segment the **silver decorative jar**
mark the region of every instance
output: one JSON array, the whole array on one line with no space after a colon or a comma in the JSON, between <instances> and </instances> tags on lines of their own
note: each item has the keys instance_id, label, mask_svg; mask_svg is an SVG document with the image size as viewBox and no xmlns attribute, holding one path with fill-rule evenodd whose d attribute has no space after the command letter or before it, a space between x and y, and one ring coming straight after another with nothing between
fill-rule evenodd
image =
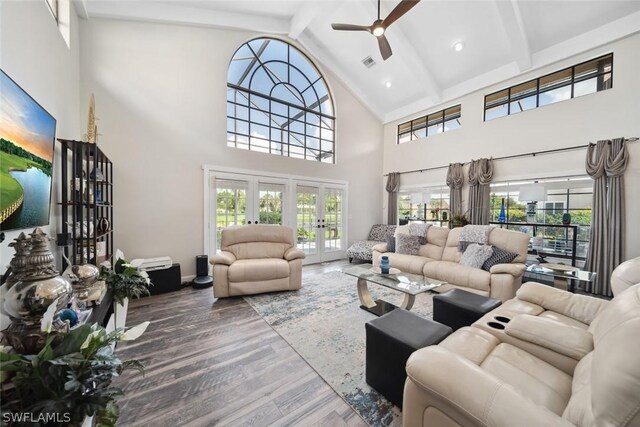
<instances>
[{"instance_id":1,"label":"silver decorative jar","mask_svg":"<svg viewBox=\"0 0 640 427\"><path fill-rule=\"evenodd\" d=\"M4 305L4 309L12 319L19 319L25 322L39 322L49 306L58 298L57 310L65 308L69 302L72 294L72 287L70 282L65 277L57 276L48 278L31 281L20 281L14 284L8 291L5 297Z\"/></svg>"}]
</instances>

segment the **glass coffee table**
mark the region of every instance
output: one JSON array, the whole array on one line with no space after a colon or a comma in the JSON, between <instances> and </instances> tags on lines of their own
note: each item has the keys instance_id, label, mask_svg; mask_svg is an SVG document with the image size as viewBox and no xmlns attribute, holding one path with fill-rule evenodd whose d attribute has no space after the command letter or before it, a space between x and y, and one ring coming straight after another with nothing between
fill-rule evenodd
<instances>
[{"instance_id":1,"label":"glass coffee table","mask_svg":"<svg viewBox=\"0 0 640 427\"><path fill-rule=\"evenodd\" d=\"M594 281L597 274L593 272L582 270L576 267L568 266L560 264L546 263L541 264L535 264L527 266L526 272L540 275L553 277L554 283L554 287L572 292L575 292L575 281L581 281L590 282Z\"/></svg>"},{"instance_id":2,"label":"glass coffee table","mask_svg":"<svg viewBox=\"0 0 640 427\"><path fill-rule=\"evenodd\" d=\"M397 308L395 305L383 300L373 300L368 288L369 282L398 291L404 294L404 298L400 308L410 310L414 303L416 295L426 292L445 284L445 282L429 278L424 276L401 272L396 269L391 269L389 274L381 274L378 269L369 264L363 264L346 268L340 271L343 273L357 278L358 295L361 302L361 308L374 314L380 316Z\"/></svg>"}]
</instances>

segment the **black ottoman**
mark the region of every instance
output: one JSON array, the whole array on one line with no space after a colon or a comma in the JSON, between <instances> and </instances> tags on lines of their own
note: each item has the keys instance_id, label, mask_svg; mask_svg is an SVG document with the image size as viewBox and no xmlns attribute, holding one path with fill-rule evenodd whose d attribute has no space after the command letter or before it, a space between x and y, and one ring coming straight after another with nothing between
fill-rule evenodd
<instances>
[{"instance_id":1,"label":"black ottoman","mask_svg":"<svg viewBox=\"0 0 640 427\"><path fill-rule=\"evenodd\" d=\"M501 305L502 301L458 289L453 290L433 296L433 319L438 322L442 323L451 327L454 331L462 327L470 325L487 313Z\"/></svg>"},{"instance_id":2,"label":"black ottoman","mask_svg":"<svg viewBox=\"0 0 640 427\"><path fill-rule=\"evenodd\" d=\"M438 343L452 332L451 328L433 321L421 317L403 309L398 308L365 324L366 334L366 382L397 406L402 407L404 383L407 377L405 367L409 356L415 351L421 348Z\"/></svg>"}]
</instances>

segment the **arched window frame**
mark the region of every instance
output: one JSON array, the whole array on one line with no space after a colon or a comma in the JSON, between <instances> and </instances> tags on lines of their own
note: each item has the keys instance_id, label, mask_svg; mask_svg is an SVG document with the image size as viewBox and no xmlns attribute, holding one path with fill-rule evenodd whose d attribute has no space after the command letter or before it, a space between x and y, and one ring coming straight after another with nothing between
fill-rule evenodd
<instances>
[{"instance_id":1,"label":"arched window frame","mask_svg":"<svg viewBox=\"0 0 640 427\"><path fill-rule=\"evenodd\" d=\"M330 163L335 163L335 121L333 100L325 79L312 60L297 47L282 39L271 37L258 37L243 43L235 52L229 64L227 79L227 145L232 147L270 153L276 155ZM262 58L263 53L271 42L283 44L274 46L276 51L286 45L286 57ZM287 73L286 80L269 66L271 64L278 64L282 73L282 66L286 67ZM296 65L292 59L292 54L300 56L296 60L306 61L307 72ZM256 81L259 70L271 81L269 85ZM245 61L248 66L232 69L235 61ZM288 91L289 100L277 95L282 91ZM239 57L239 52L251 53L246 57ZM292 80L292 72L298 76ZM308 90L311 96L304 96ZM309 71L316 73L310 77ZM239 77L233 79L241 71Z\"/></svg>"}]
</instances>

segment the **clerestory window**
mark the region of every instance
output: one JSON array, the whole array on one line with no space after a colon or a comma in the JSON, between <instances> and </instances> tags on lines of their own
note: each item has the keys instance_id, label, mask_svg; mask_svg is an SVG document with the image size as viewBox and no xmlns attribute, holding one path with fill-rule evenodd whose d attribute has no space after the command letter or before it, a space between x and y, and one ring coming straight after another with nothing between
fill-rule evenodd
<instances>
[{"instance_id":1,"label":"clerestory window","mask_svg":"<svg viewBox=\"0 0 640 427\"><path fill-rule=\"evenodd\" d=\"M227 84L227 146L277 155L335 164L335 120L333 103L324 78L306 55L293 46L281 40L270 38L256 38L242 45L233 55L228 69Z\"/></svg>"}]
</instances>

